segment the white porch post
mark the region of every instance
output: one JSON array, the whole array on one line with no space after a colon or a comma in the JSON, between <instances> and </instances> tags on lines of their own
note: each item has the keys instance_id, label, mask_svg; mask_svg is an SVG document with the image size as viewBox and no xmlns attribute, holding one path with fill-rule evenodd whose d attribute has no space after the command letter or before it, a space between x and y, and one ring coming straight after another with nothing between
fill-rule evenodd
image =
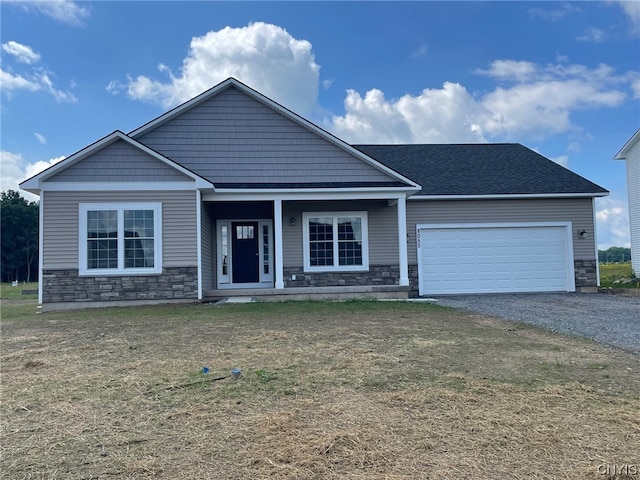
<instances>
[{"instance_id":1,"label":"white porch post","mask_svg":"<svg viewBox=\"0 0 640 480\"><path fill-rule=\"evenodd\" d=\"M283 270L283 233L282 210L282 199L274 199L274 230L275 270L275 289L284 289Z\"/></svg>"},{"instance_id":2,"label":"white porch post","mask_svg":"<svg viewBox=\"0 0 640 480\"><path fill-rule=\"evenodd\" d=\"M398 197L397 206L398 236L399 250L399 271L400 275L399 282L400 286L409 286L408 269L407 238L406 200L405 196Z\"/></svg>"},{"instance_id":3,"label":"white porch post","mask_svg":"<svg viewBox=\"0 0 640 480\"><path fill-rule=\"evenodd\" d=\"M197 292L199 301L203 299L203 280L202 249L202 200L201 190L196 190L196 212L197 234L196 242L197 252L197 277L198 285Z\"/></svg>"}]
</instances>

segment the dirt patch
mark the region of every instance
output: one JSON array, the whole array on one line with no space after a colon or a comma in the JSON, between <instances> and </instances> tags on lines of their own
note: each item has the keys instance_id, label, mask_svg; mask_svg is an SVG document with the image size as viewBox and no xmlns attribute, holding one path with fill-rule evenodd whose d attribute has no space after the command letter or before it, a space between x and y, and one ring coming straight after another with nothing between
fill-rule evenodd
<instances>
[{"instance_id":1,"label":"dirt patch","mask_svg":"<svg viewBox=\"0 0 640 480\"><path fill-rule=\"evenodd\" d=\"M302 302L298 303L213 306L193 305L14 315L2 324L1 478L196 478L387 479L603 478L603 468L640 464L640 359L622 352L499 319L420 304ZM240 380L230 378L232 368L242 369Z\"/></svg>"}]
</instances>

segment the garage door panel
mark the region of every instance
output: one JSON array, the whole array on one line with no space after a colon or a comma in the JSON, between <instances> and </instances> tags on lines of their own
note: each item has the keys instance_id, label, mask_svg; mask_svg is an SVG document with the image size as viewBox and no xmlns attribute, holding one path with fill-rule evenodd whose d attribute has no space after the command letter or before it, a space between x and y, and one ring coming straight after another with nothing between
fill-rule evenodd
<instances>
[{"instance_id":1,"label":"garage door panel","mask_svg":"<svg viewBox=\"0 0 640 480\"><path fill-rule=\"evenodd\" d=\"M421 228L420 235L419 261L420 294L477 293L556 291L571 291L567 243L567 226L533 226L503 227L492 226L467 228Z\"/></svg>"}]
</instances>

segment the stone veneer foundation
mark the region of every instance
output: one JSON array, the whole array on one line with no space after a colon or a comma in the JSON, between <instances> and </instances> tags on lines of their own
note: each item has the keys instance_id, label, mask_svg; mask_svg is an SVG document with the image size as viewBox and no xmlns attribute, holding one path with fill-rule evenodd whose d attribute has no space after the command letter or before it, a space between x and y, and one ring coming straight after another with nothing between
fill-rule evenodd
<instances>
[{"instance_id":1,"label":"stone veneer foundation","mask_svg":"<svg viewBox=\"0 0 640 480\"><path fill-rule=\"evenodd\" d=\"M78 270L44 270L42 280L43 294L42 298L43 304L50 303L73 302L98 302L140 300L198 299L197 267L176 267L164 269L161 275L101 276L78 276Z\"/></svg>"},{"instance_id":2,"label":"stone veneer foundation","mask_svg":"<svg viewBox=\"0 0 640 480\"><path fill-rule=\"evenodd\" d=\"M576 288L585 287L597 287L597 260L574 260L574 272Z\"/></svg>"},{"instance_id":3,"label":"stone veneer foundation","mask_svg":"<svg viewBox=\"0 0 640 480\"><path fill-rule=\"evenodd\" d=\"M380 266L374 266L370 265L368 271L354 272L313 272L315 273L304 272L303 267L284 267L285 288L308 287L360 286L398 285L399 281L399 267L386 265ZM294 274L296 279L292 280Z\"/></svg>"}]
</instances>

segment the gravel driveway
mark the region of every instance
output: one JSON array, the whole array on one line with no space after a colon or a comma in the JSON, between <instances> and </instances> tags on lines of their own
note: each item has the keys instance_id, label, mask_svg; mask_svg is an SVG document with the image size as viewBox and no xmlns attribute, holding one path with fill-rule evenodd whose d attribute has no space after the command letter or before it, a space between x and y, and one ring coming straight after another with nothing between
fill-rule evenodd
<instances>
[{"instance_id":1,"label":"gravel driveway","mask_svg":"<svg viewBox=\"0 0 640 480\"><path fill-rule=\"evenodd\" d=\"M563 293L543 293L541 294L492 294L436 297L434 302L440 305L454 307L535 325L557 332L587 337L601 343L621 348L640 356L640 297L599 294Z\"/></svg>"}]
</instances>

